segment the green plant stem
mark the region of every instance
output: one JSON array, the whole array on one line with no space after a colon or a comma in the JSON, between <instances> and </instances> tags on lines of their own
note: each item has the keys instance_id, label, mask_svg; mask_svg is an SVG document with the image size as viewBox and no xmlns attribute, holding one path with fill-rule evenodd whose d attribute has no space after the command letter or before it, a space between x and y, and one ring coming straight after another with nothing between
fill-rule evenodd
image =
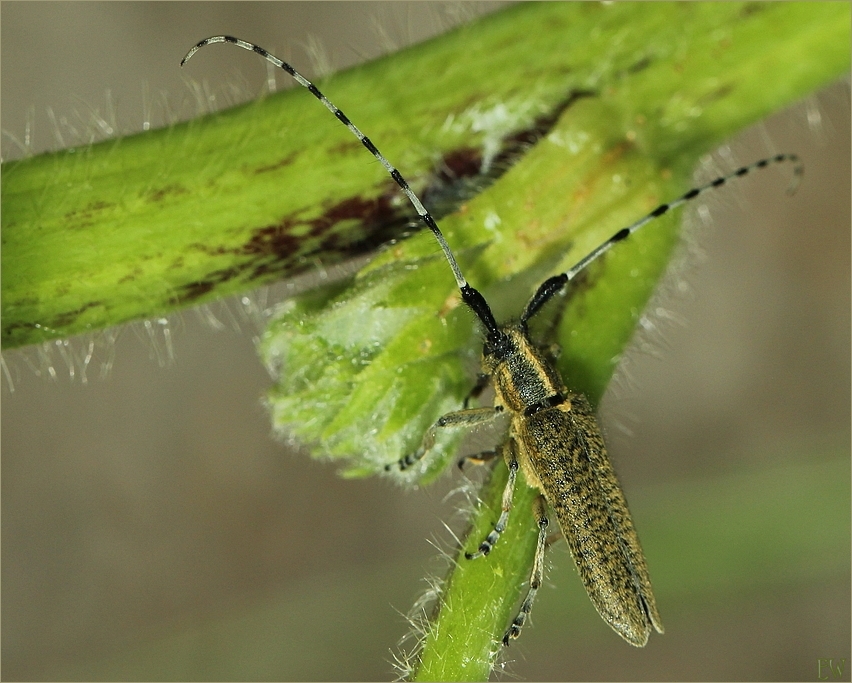
<instances>
[{"instance_id":1,"label":"green plant stem","mask_svg":"<svg viewBox=\"0 0 852 683\"><path fill-rule=\"evenodd\" d=\"M392 185L378 165L365 163L359 144L300 88L165 129L2 164L2 346L11 348L99 329L217 299L315 267L318 258L327 266L400 234L410 211L398 212L388 198ZM552 5L515 7L389 57L343 73L324 83L343 110L357 113L357 121L418 187L427 182L437 159L491 147L554 109L572 88L606 91L616 85L622 97L632 97L633 82L649 81L653 108L635 143L640 148L652 142L662 158L677 161L675 152L687 137L705 150L748 121L755 120L830 81L848 68L848 54L835 48L848 44L848 13L845 4L721 6L632 6ZM692 27L707 28L701 47L682 53ZM693 61L704 61L704 74L688 80L677 75ZM680 112L702 111L688 132L677 129ZM482 120L491 116L491 128L474 130L476 108ZM732 114L717 125L713 109ZM744 110L739 98L754 99ZM668 84L677 76L674 98Z\"/></svg>"}]
</instances>

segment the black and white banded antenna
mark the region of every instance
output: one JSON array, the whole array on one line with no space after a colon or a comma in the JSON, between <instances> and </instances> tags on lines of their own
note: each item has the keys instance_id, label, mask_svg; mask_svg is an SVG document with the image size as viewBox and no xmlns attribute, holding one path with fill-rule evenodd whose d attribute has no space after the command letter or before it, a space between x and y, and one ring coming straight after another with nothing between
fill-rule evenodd
<instances>
[{"instance_id":1,"label":"black and white banded antenna","mask_svg":"<svg viewBox=\"0 0 852 683\"><path fill-rule=\"evenodd\" d=\"M622 241L647 224L672 210L685 204L707 191L721 187L729 181L746 175L755 170L764 168L772 164L786 162L794 163L793 178L787 190L788 194L794 193L803 175L804 169L797 154L781 153L757 161L739 168L704 185L691 189L673 201L661 204L636 222L619 230L607 240L594 249L568 270L543 282L526 306L519 321L523 325L551 298L560 291L580 272L592 262L607 252L617 243Z\"/></svg>"},{"instance_id":2,"label":"black and white banded antenna","mask_svg":"<svg viewBox=\"0 0 852 683\"><path fill-rule=\"evenodd\" d=\"M480 292L468 284L450 248L436 222L401 174L382 154L370 139L310 81L288 63L271 54L260 46L231 36L220 35L204 39L191 48L181 62L182 67L201 47L216 43L229 43L255 53L286 72L307 89L341 122L360 140L363 145L384 167L412 204L421 220L432 232L439 244L449 264L463 299L483 323L489 339L496 341L502 335L489 306ZM526 326L527 321L548 301L561 290L580 272L615 245L653 220L694 199L706 191L722 186L730 180L744 176L755 170L764 168L774 163L789 162L794 164L794 176L787 193L792 193L796 188L803 174L803 167L797 154L777 154L742 167L731 173L720 177L702 186L691 189L673 201L662 204L639 220L619 231L588 254L570 269L543 282L526 306L520 318L520 325Z\"/></svg>"},{"instance_id":3,"label":"black and white banded antenna","mask_svg":"<svg viewBox=\"0 0 852 683\"><path fill-rule=\"evenodd\" d=\"M431 230L438 242L452 270L457 285L461 292L463 300L470 306L480 319L490 335L499 333L499 329L491 311L481 294L467 283L449 246L434 219L400 173L380 152L370 139L360 131L341 110L325 97L319 89L289 64L271 54L259 46L231 36L214 36L198 42L186 55L181 62L181 67L200 49L208 44L219 43L230 43L258 54L271 63L287 72L300 84L305 87L355 135L369 152L382 164L393 179L400 187L416 210L421 221Z\"/></svg>"}]
</instances>

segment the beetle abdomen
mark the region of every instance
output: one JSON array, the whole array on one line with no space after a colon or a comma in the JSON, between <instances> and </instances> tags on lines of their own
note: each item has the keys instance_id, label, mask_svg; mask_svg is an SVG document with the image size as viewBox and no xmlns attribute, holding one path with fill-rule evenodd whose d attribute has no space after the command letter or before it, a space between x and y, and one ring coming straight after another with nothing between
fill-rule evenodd
<instances>
[{"instance_id":1,"label":"beetle abdomen","mask_svg":"<svg viewBox=\"0 0 852 683\"><path fill-rule=\"evenodd\" d=\"M652 626L662 634L663 628L656 608L645 561L627 505L614 472L608 460L604 443L588 401L582 395L568 394L561 405L543 409L513 424L514 436L517 442L521 469L534 475L530 484L538 486L553 509L585 587L595 607L607 623L626 640L636 646L645 646Z\"/></svg>"}]
</instances>

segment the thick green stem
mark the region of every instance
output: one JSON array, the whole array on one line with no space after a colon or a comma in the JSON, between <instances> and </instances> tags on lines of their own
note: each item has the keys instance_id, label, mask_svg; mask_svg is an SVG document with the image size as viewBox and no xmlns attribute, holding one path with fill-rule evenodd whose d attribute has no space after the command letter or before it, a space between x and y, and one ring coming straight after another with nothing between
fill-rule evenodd
<instances>
[{"instance_id":1,"label":"thick green stem","mask_svg":"<svg viewBox=\"0 0 852 683\"><path fill-rule=\"evenodd\" d=\"M392 184L377 164L365 163L361 146L300 88L170 128L3 164L2 345L11 348L98 329L216 299L361 252L399 234L411 213L391 201ZM693 162L677 157L684 141L704 152L742 126L826 84L849 67L847 56L835 48L848 43L847 8L841 4L696 6L688 10L677 5L601 7L587 4L518 6L392 56L343 73L321 84L420 188L443 161L469 162L500 149L506 137L534 126L536 118L552 113L571 91L594 91L603 101L634 100L631 108L647 117L641 124L619 107L617 130L636 129L635 148L653 148L666 165Z\"/></svg>"}]
</instances>

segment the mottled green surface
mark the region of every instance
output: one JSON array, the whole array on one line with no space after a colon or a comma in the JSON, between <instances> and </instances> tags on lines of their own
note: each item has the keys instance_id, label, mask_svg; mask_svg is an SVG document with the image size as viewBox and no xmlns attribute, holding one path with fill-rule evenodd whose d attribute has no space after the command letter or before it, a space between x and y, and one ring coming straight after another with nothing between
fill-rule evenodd
<instances>
[{"instance_id":1,"label":"mottled green surface","mask_svg":"<svg viewBox=\"0 0 852 683\"><path fill-rule=\"evenodd\" d=\"M179 307L209 301L315 267L315 258L330 264L399 233L406 215L393 203L392 186L379 165L368 161L356 140L300 88L162 130L2 164L2 345L11 348L167 313ZM695 159L682 157L685 142L704 152L733 131L832 80L847 68L848 18L846 5L662 5L651 7L554 4L515 7L395 55L343 73L320 83L418 187L429 181L431 172L447 154L499 149L502 137L530 126L536 117L547 114L573 89L595 90L609 134L603 152L624 141L624 132L636 128L628 154L655 154L655 166L679 172L692 167ZM537 245L530 245L530 258L508 263L502 275L537 259ZM520 183L503 188L531 201L528 187ZM565 147L555 147L556 163L565 163ZM648 117L641 125L633 118L637 111ZM746 108L736 96L748 95Z\"/></svg>"}]
</instances>

